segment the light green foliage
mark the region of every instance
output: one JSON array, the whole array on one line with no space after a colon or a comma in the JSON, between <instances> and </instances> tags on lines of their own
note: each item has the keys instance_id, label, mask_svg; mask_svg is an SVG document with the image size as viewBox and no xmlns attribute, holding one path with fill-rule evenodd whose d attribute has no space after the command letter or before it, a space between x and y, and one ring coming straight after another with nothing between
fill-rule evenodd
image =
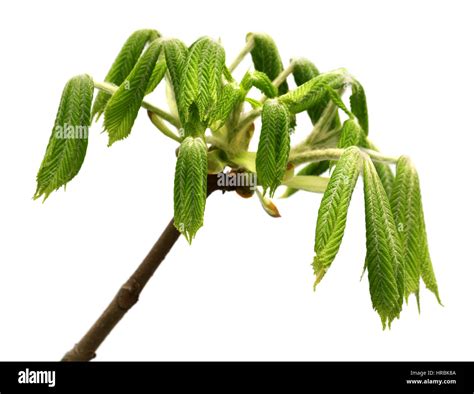
<instances>
[{"instance_id":1,"label":"light green foliage","mask_svg":"<svg viewBox=\"0 0 474 394\"><path fill-rule=\"evenodd\" d=\"M238 84L234 82L229 83L225 84L220 92L218 100L219 104L218 106L215 106L214 111L211 117L213 121L218 123L214 126L211 126L211 128L216 129L220 128L225 120L226 120L237 105L242 102L245 96Z\"/></svg>"},{"instance_id":2,"label":"light green foliage","mask_svg":"<svg viewBox=\"0 0 474 394\"><path fill-rule=\"evenodd\" d=\"M265 96L269 98L275 98L278 94L278 90L272 83L272 82L265 73L257 71L247 72L244 76L242 80L240 85L246 94L253 86L260 90Z\"/></svg>"},{"instance_id":3,"label":"light green foliage","mask_svg":"<svg viewBox=\"0 0 474 394\"><path fill-rule=\"evenodd\" d=\"M52 191L56 190L71 180L79 171L85 158L88 142L88 134L91 121L91 107L94 87L92 79L87 75L79 75L69 80L63 90L55 122L44 157L37 175L37 187L34 199L43 196L45 200Z\"/></svg>"},{"instance_id":4,"label":"light green foliage","mask_svg":"<svg viewBox=\"0 0 474 394\"><path fill-rule=\"evenodd\" d=\"M404 269L403 252L388 198L371 160L367 158L364 162L364 185L366 232L366 263L368 272L370 293L374 309L379 313L383 326L390 325L394 318L399 317L403 301L404 289Z\"/></svg>"},{"instance_id":5,"label":"light green foliage","mask_svg":"<svg viewBox=\"0 0 474 394\"><path fill-rule=\"evenodd\" d=\"M343 124L339 141L338 142L338 148L346 148L352 146L359 146L361 139L361 135L363 132L359 125L357 121L349 118Z\"/></svg>"},{"instance_id":6,"label":"light green foliage","mask_svg":"<svg viewBox=\"0 0 474 394\"><path fill-rule=\"evenodd\" d=\"M265 101L262 113L262 126L256 158L256 167L258 179L264 189L264 193L269 188L271 197L276 189L280 184L286 169L290 147L290 137L289 132L291 117L286 107L280 103L275 99Z\"/></svg>"},{"instance_id":7,"label":"light green foliage","mask_svg":"<svg viewBox=\"0 0 474 394\"><path fill-rule=\"evenodd\" d=\"M147 43L152 41L160 36L156 30L146 29L135 31L129 38L128 38L116 58L105 78L105 81L113 84L119 86L131 72L137 62ZM97 119L102 114L111 96L107 93L102 91L98 93L94 103L92 111L92 116L97 115Z\"/></svg>"},{"instance_id":8,"label":"light green foliage","mask_svg":"<svg viewBox=\"0 0 474 394\"><path fill-rule=\"evenodd\" d=\"M353 79L351 85L352 92L350 97L351 111L358 119L360 125L365 132L366 136L368 134L369 128L367 104L365 92L361 84L357 80Z\"/></svg>"},{"instance_id":9,"label":"light green foliage","mask_svg":"<svg viewBox=\"0 0 474 394\"><path fill-rule=\"evenodd\" d=\"M394 175L391 168L388 164L379 162L375 162L374 165L387 195L390 198L392 191L394 179ZM378 148L369 140L363 135L361 137L361 146L378 152Z\"/></svg>"},{"instance_id":10,"label":"light green foliage","mask_svg":"<svg viewBox=\"0 0 474 394\"><path fill-rule=\"evenodd\" d=\"M380 316L384 328L400 315L404 300L414 293L419 302L420 278L440 302L438 287L429 252L418 175L411 161L405 155L397 159L383 155L368 138L369 124L366 95L363 86L344 69L320 73L316 66L307 59L297 58L285 69L274 41L267 34L249 33L245 46L227 69L225 52L219 41L206 37L199 38L190 47L176 38L162 38L156 30L140 30L130 35L102 83L84 74L73 78L64 87L53 131L37 176L37 187L34 198L45 197L72 179L81 168L87 148L94 86L100 90L93 106L92 116L104 114L104 128L109 134L109 145L129 136L141 106L146 109L154 128L178 145L174 184L174 224L190 243L203 224L208 180L212 181L213 191L216 174L223 172L256 176L258 188L233 184L238 196L258 199L267 213L274 218L281 216L275 203L269 199L280 184L287 187L282 197L290 196L299 190L315 193L324 193L318 212L315 235L313 265L317 285L323 278L339 251L346 225L349 204L359 176L363 169L366 231L366 252L365 267L368 271L369 287L373 306ZM298 143L290 147L290 137L296 126L297 113L308 112L313 126L306 138L297 134ZM144 97L154 90L165 78L168 109L159 108ZM232 73L243 59L250 54L255 69L246 72L239 85ZM260 118L261 126L257 152L249 149ZM283 77L292 73L297 87L290 91L286 80L279 84ZM341 96L349 85L351 89L348 109ZM260 99L249 97L254 86L265 95ZM341 125L339 108L347 114L347 120ZM233 186L216 184L228 192ZM390 167L397 161L396 177ZM332 174L330 178L320 175L324 173Z\"/></svg>"},{"instance_id":11,"label":"light green foliage","mask_svg":"<svg viewBox=\"0 0 474 394\"><path fill-rule=\"evenodd\" d=\"M159 38L150 44L146 51L137 63L130 74L120 86L118 90L113 95L106 106L104 116L104 129L108 132L109 138L109 146L119 140L126 138L130 133L141 105L151 78L161 50L161 44Z\"/></svg>"},{"instance_id":12,"label":"light green foliage","mask_svg":"<svg viewBox=\"0 0 474 394\"><path fill-rule=\"evenodd\" d=\"M165 76L167 69L165 56L163 50L162 50L160 54L157 62L154 68L151 76L146 90L144 95L147 95L154 91L155 89Z\"/></svg>"},{"instance_id":13,"label":"light green foliage","mask_svg":"<svg viewBox=\"0 0 474 394\"><path fill-rule=\"evenodd\" d=\"M315 255L313 262L313 266L316 277L315 287L320 282L333 261L339 249L345 229L347 213L352 194L360 172L362 162L360 150L354 146L345 150L338 162L328 184L319 208L316 228L315 243L314 247Z\"/></svg>"},{"instance_id":14,"label":"light green foliage","mask_svg":"<svg viewBox=\"0 0 474 394\"><path fill-rule=\"evenodd\" d=\"M405 294L406 299L413 292L419 299L419 285L420 275L422 275L428 288L433 291L439 301L438 289L427 246L426 236L419 181L417 171L408 157L402 155L397 162L397 169L391 199L391 204L395 222L399 233L405 259Z\"/></svg>"},{"instance_id":15,"label":"light green foliage","mask_svg":"<svg viewBox=\"0 0 474 394\"><path fill-rule=\"evenodd\" d=\"M278 98L280 102L286 104L292 113L297 113L305 111L316 106L327 106L328 92L327 87L329 87L336 91L343 88L347 77L347 73L344 69L340 69L331 72L320 74L297 88Z\"/></svg>"},{"instance_id":16,"label":"light green foliage","mask_svg":"<svg viewBox=\"0 0 474 394\"><path fill-rule=\"evenodd\" d=\"M179 94L178 103L178 108L184 124L186 135L199 135L212 120L210 115L212 114L218 102L221 92L223 84L222 78L225 65L225 52L221 45L208 37L204 37L199 39L191 46L184 66L180 84L182 87Z\"/></svg>"},{"instance_id":17,"label":"light green foliage","mask_svg":"<svg viewBox=\"0 0 474 394\"><path fill-rule=\"evenodd\" d=\"M254 39L254 47L251 52L252 59L256 70L265 73L272 82L283 70L283 64L278 50L274 41L269 35L260 33L249 33L247 36L247 40ZM283 94L288 92L288 85L285 80L278 88L278 94Z\"/></svg>"},{"instance_id":18,"label":"light green foliage","mask_svg":"<svg viewBox=\"0 0 474 394\"><path fill-rule=\"evenodd\" d=\"M172 88L173 94L175 98L179 97L180 85L182 75L188 54L188 50L186 46L183 42L178 39L173 38L171 39L163 39L162 42L163 50L165 57L168 72L170 81Z\"/></svg>"},{"instance_id":19,"label":"light green foliage","mask_svg":"<svg viewBox=\"0 0 474 394\"><path fill-rule=\"evenodd\" d=\"M207 148L205 142L199 137L194 138L189 136L184 139L180 146L176 165L174 187L174 223L176 227L186 238L190 244L198 230L202 227L206 202L207 188L207 173L208 169L207 160Z\"/></svg>"}]
</instances>

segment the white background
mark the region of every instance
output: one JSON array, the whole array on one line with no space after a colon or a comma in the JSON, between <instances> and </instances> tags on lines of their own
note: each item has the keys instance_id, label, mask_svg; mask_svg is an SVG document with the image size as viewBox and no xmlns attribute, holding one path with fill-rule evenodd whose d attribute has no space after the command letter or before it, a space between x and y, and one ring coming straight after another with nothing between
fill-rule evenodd
<instances>
[{"instance_id":1,"label":"white background","mask_svg":"<svg viewBox=\"0 0 474 394\"><path fill-rule=\"evenodd\" d=\"M419 317L413 298L391 330L383 331L378 317L371 307L366 276L359 282L365 251L363 204L360 181L354 196L340 253L315 294L312 290L313 276L311 267L315 222L321 195L299 193L287 201L276 201L283 218L273 219L265 215L256 199L244 200L232 194L211 196L206 209L205 223L191 247L182 238L143 292L140 300L99 349L97 360L473 360L474 351L472 220L473 104L472 3L468 2L266 1L117 1L29 1L1 2L0 11L1 88L0 197L0 360L57 360L83 335L150 248L171 217L175 143L159 134L141 111L131 136L108 149L99 123L92 127L86 160L79 175L64 190L54 193L45 204L32 200L36 174L50 134L63 85L73 75L86 72L101 80L127 36L138 28L156 28L166 35L179 37L189 44L203 34L222 39L229 61L240 51L248 31L264 31L274 36L286 64L292 56L310 57L323 71L345 66L364 84L368 97L372 139L389 155L409 154L417 165L421 179L431 252L445 308L438 305L430 292L422 290L422 312ZM308 122L300 120L297 136L306 134ZM238 70L242 74L251 64L246 61ZM153 102L163 105L161 95L155 95Z\"/></svg>"}]
</instances>

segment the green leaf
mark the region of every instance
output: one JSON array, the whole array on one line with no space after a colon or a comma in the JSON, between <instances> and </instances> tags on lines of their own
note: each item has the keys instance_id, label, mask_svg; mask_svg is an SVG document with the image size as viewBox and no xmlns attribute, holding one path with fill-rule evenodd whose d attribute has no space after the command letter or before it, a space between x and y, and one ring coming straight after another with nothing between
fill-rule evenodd
<instances>
[{"instance_id":1,"label":"green leaf","mask_svg":"<svg viewBox=\"0 0 474 394\"><path fill-rule=\"evenodd\" d=\"M207 148L205 143L202 138L198 137L195 138L190 136L185 138L180 147L175 170L174 189L174 223L176 227L186 238L190 244L198 230L202 227L206 202L207 188Z\"/></svg>"},{"instance_id":2,"label":"green leaf","mask_svg":"<svg viewBox=\"0 0 474 394\"><path fill-rule=\"evenodd\" d=\"M215 130L219 129L227 119L237 105L243 101L244 94L237 83L234 82L225 84L219 94L218 105L214 106L214 111L211 117L216 124L211 126L212 129Z\"/></svg>"},{"instance_id":3,"label":"green leaf","mask_svg":"<svg viewBox=\"0 0 474 394\"><path fill-rule=\"evenodd\" d=\"M315 286L321 281L334 259L339 249L343 236L345 228L348 208L354 188L361 170L362 160L360 150L354 146L345 150L338 162L328 184L319 208L316 229L315 244L314 248L315 254L313 261L313 266L316 277Z\"/></svg>"},{"instance_id":4,"label":"green leaf","mask_svg":"<svg viewBox=\"0 0 474 394\"><path fill-rule=\"evenodd\" d=\"M173 92L175 98L179 97L180 83L188 52L186 45L178 39L170 38L162 39L163 51L165 55L166 63L172 88Z\"/></svg>"},{"instance_id":5,"label":"green leaf","mask_svg":"<svg viewBox=\"0 0 474 394\"><path fill-rule=\"evenodd\" d=\"M378 175L380 179L388 197L390 197L392 192L394 177L393 173L389 165L385 163L375 162L374 165L376 169Z\"/></svg>"},{"instance_id":6,"label":"green leaf","mask_svg":"<svg viewBox=\"0 0 474 394\"><path fill-rule=\"evenodd\" d=\"M275 98L278 94L278 89L274 86L272 82L265 73L257 71L247 72L244 76L240 85L246 94L253 86L260 90L263 94L269 98Z\"/></svg>"},{"instance_id":7,"label":"green leaf","mask_svg":"<svg viewBox=\"0 0 474 394\"><path fill-rule=\"evenodd\" d=\"M199 38L190 48L184 68L180 84L182 87L178 100L178 108L183 120L186 135L191 135L200 134L203 130L193 130L196 128L201 129L196 123L202 123L204 128L213 120L210 115L212 114L220 96L223 84L222 79L225 63L225 52L221 45L215 41L207 37Z\"/></svg>"},{"instance_id":8,"label":"green leaf","mask_svg":"<svg viewBox=\"0 0 474 394\"><path fill-rule=\"evenodd\" d=\"M120 86L110 99L105 109L104 118L104 127L107 131L109 136L109 146L119 140L126 138L130 133L144 97L161 50L161 44L159 39L152 42L135 66L130 74Z\"/></svg>"},{"instance_id":9,"label":"green leaf","mask_svg":"<svg viewBox=\"0 0 474 394\"><path fill-rule=\"evenodd\" d=\"M271 81L275 80L279 74L283 71L283 64L279 52L273 39L268 34L254 33L249 33L247 36L247 41L254 39L254 46L251 52L251 56L256 70L265 73ZM278 88L278 92L280 95L288 92L288 85L285 80Z\"/></svg>"},{"instance_id":10,"label":"green leaf","mask_svg":"<svg viewBox=\"0 0 474 394\"><path fill-rule=\"evenodd\" d=\"M361 139L361 133L363 132L359 125L357 121L349 118L344 122L341 130L341 134L338 143L338 148L346 148L352 146L359 146Z\"/></svg>"},{"instance_id":11,"label":"green leaf","mask_svg":"<svg viewBox=\"0 0 474 394\"><path fill-rule=\"evenodd\" d=\"M421 250L421 264L420 268L421 272L421 277L427 288L434 293L436 297L438 302L442 305L441 299L440 299L438 287L429 251L427 237L426 228L423 211L422 205L420 202L420 219L419 217L421 228L421 237L419 246Z\"/></svg>"},{"instance_id":12,"label":"green leaf","mask_svg":"<svg viewBox=\"0 0 474 394\"><path fill-rule=\"evenodd\" d=\"M273 196L276 189L280 184L286 170L290 147L290 138L289 131L291 119L290 114L285 106L281 104L275 99L271 99L264 102L262 113L262 126L256 158L256 168L258 179L265 191L270 188L270 196Z\"/></svg>"},{"instance_id":13,"label":"green leaf","mask_svg":"<svg viewBox=\"0 0 474 394\"><path fill-rule=\"evenodd\" d=\"M137 62L147 43L153 41L161 35L156 30L144 29L136 31L127 39L107 74L104 80L119 86L130 73ZM102 114L111 96L110 94L101 91L98 94L94 102L92 113L93 118L96 114L98 119Z\"/></svg>"},{"instance_id":14,"label":"green leaf","mask_svg":"<svg viewBox=\"0 0 474 394\"><path fill-rule=\"evenodd\" d=\"M361 84L356 80L352 78L351 88L352 92L350 98L351 112L356 116L358 120L360 125L365 132L366 135L368 135L369 128L368 115L367 104L365 92Z\"/></svg>"},{"instance_id":15,"label":"green leaf","mask_svg":"<svg viewBox=\"0 0 474 394\"><path fill-rule=\"evenodd\" d=\"M307 59L303 58L299 58L292 61L294 67L293 74L296 85L300 86L305 83L318 76L320 73L316 66L312 62ZM316 124L321 117L325 109L329 103L330 99L329 95L324 95L320 102L319 102L314 106L308 109L307 112L310 118L313 125ZM337 128L340 124L339 117L336 112L335 118L333 122L333 128Z\"/></svg>"},{"instance_id":16,"label":"green leaf","mask_svg":"<svg viewBox=\"0 0 474 394\"><path fill-rule=\"evenodd\" d=\"M319 75L320 73L316 66L312 62L305 58L292 59L293 69L293 76L296 84L299 86Z\"/></svg>"},{"instance_id":17,"label":"green leaf","mask_svg":"<svg viewBox=\"0 0 474 394\"><path fill-rule=\"evenodd\" d=\"M400 241L388 198L371 160L367 157L364 161L364 185L366 232L366 263L368 272L370 292L373 306L380 316L384 329L388 322L389 328L394 318L399 316L402 307L404 291L404 264Z\"/></svg>"},{"instance_id":18,"label":"green leaf","mask_svg":"<svg viewBox=\"0 0 474 394\"><path fill-rule=\"evenodd\" d=\"M421 260L421 256L423 252L420 248L420 243L422 238L420 220L420 209L421 197L419 185L418 175L409 158L403 156L398 159L396 175L393 186L393 191L390 200L395 223L399 234L402 249L405 260L405 295L406 300L412 292L419 298L419 284Z\"/></svg>"},{"instance_id":19,"label":"green leaf","mask_svg":"<svg viewBox=\"0 0 474 394\"><path fill-rule=\"evenodd\" d=\"M325 108L321 110L321 114L326 107L329 99L327 86L337 91L344 87L348 77L345 69L339 69L331 72L320 74L312 79L286 94L279 97L278 100L282 103L286 104L291 112L295 114L301 112L305 111L316 106Z\"/></svg>"},{"instance_id":20,"label":"green leaf","mask_svg":"<svg viewBox=\"0 0 474 394\"><path fill-rule=\"evenodd\" d=\"M379 162L375 162L374 165L376 169L378 175L383 185L387 195L390 199L393 187L393 183L395 178L389 164ZM362 147L370 149L378 152L379 150L365 135L361 134L361 138L360 143Z\"/></svg>"},{"instance_id":21,"label":"green leaf","mask_svg":"<svg viewBox=\"0 0 474 394\"><path fill-rule=\"evenodd\" d=\"M391 203L392 209L399 234L405 258L405 299L413 292L419 300L419 280L421 275L428 289L432 291L436 296L437 300L441 304L436 280L429 253L426 233L419 180L418 174L411 160L405 156L401 156L397 163L397 170L391 198Z\"/></svg>"},{"instance_id":22,"label":"green leaf","mask_svg":"<svg viewBox=\"0 0 474 394\"><path fill-rule=\"evenodd\" d=\"M297 176L317 176L322 174L328 170L329 166L329 161L323 161L311 163L303 167L297 174ZM289 197L298 191L298 189L291 187L287 187L286 191L279 198L285 198Z\"/></svg>"},{"instance_id":23,"label":"green leaf","mask_svg":"<svg viewBox=\"0 0 474 394\"><path fill-rule=\"evenodd\" d=\"M152 93L165 76L167 70L166 61L163 51L162 51L154 68L151 76L146 90L145 95Z\"/></svg>"},{"instance_id":24,"label":"green leaf","mask_svg":"<svg viewBox=\"0 0 474 394\"><path fill-rule=\"evenodd\" d=\"M69 182L79 171L85 158L88 142L88 134L91 121L91 109L94 87L93 80L87 75L79 75L69 80L65 86L63 91L51 136L42 162L37 175L37 188L34 196L35 200L43 195L45 200L50 193Z\"/></svg>"}]
</instances>

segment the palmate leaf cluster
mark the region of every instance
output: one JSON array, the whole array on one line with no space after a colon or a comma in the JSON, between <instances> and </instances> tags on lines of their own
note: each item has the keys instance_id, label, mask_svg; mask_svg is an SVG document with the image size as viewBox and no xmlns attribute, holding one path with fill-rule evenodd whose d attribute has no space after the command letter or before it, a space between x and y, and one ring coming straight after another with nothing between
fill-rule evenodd
<instances>
[{"instance_id":1,"label":"palmate leaf cluster","mask_svg":"<svg viewBox=\"0 0 474 394\"><path fill-rule=\"evenodd\" d=\"M419 303L421 281L440 299L429 251L418 174L411 160L405 156L390 160L381 155L369 137L369 124L366 95L362 84L343 68L323 73L306 58L293 59L286 69L273 39L266 34L248 33L246 47L255 67L237 81L227 65L226 54L220 42L208 37L201 37L189 46L178 39L164 37L154 29L137 30L126 41L101 84L88 75L73 76L64 88L53 130L37 176L36 198L49 196L51 192L65 185L78 173L85 157L91 119L101 117L111 145L129 136L141 107L145 107L154 125L165 135L179 142L175 167L174 192L174 223L190 243L204 223L208 175L228 171L232 174L256 173L257 185L248 190L238 189L239 195L248 197L256 193L265 211L275 217L281 216L271 199L280 186L287 186L282 198L290 197L300 190L324 193L317 216L313 260L316 286L323 278L335 259L343 239L351 198L359 178L363 178L366 230L366 253L364 268L367 272L373 308L378 312L384 327L400 315L404 303L413 293ZM293 146L291 140L300 113L306 113L314 127L303 141ZM169 113L151 105L144 99L162 83L166 85ZM248 150L255 128L254 122L259 116L262 122L256 153ZM93 101L94 87L100 90ZM254 97L255 92L262 94L260 99ZM391 167L396 164L395 175ZM294 82L291 87L290 74Z\"/></svg>"}]
</instances>

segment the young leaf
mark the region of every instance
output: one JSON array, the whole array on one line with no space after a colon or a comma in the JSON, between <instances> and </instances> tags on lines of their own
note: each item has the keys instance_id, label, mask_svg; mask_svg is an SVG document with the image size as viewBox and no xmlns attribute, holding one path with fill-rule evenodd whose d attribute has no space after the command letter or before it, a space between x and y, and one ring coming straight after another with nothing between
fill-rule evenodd
<instances>
[{"instance_id":1,"label":"young leaf","mask_svg":"<svg viewBox=\"0 0 474 394\"><path fill-rule=\"evenodd\" d=\"M304 58L299 58L292 61L294 66L293 75L297 86L300 86L305 83L319 75L320 73L316 66L311 62ZM330 101L329 95L324 95L320 102L318 102L315 106L308 109L307 112L310 118L313 125L317 123ZM332 128L339 128L340 122L338 114L336 113L333 121Z\"/></svg>"},{"instance_id":2,"label":"young leaf","mask_svg":"<svg viewBox=\"0 0 474 394\"><path fill-rule=\"evenodd\" d=\"M175 98L179 97L180 83L182 75L188 52L186 45L178 39L170 38L168 39L163 39L162 41L163 51L165 55L166 63L173 92Z\"/></svg>"},{"instance_id":3,"label":"young leaf","mask_svg":"<svg viewBox=\"0 0 474 394\"><path fill-rule=\"evenodd\" d=\"M229 116L232 111L243 99L244 95L242 91L237 83L234 82L224 85L219 95L219 104L214 109L214 111L211 117L217 124L210 127L216 130L222 126L222 122L226 120Z\"/></svg>"},{"instance_id":4,"label":"young leaf","mask_svg":"<svg viewBox=\"0 0 474 394\"><path fill-rule=\"evenodd\" d=\"M263 94L269 98L275 98L278 94L278 90L266 74L258 71L251 72L247 72L244 76L240 84L246 95L253 86L260 90Z\"/></svg>"},{"instance_id":5,"label":"young leaf","mask_svg":"<svg viewBox=\"0 0 474 394\"><path fill-rule=\"evenodd\" d=\"M203 222L207 191L207 148L205 143L202 138L198 137L195 138L190 136L185 138L180 147L175 170L174 189L174 223L176 227L186 238L190 244Z\"/></svg>"},{"instance_id":6,"label":"young leaf","mask_svg":"<svg viewBox=\"0 0 474 394\"><path fill-rule=\"evenodd\" d=\"M379 162L375 162L374 165L388 197L390 198L392 191L393 187L393 183L395 178L389 164ZM363 133L361 136L360 143L362 147L370 149L378 152L379 150Z\"/></svg>"},{"instance_id":7,"label":"young leaf","mask_svg":"<svg viewBox=\"0 0 474 394\"><path fill-rule=\"evenodd\" d=\"M251 56L256 70L265 73L272 82L283 70L283 64L279 52L273 39L268 34L252 33L247 34L247 41L254 39L254 46L251 52ZM285 94L288 90L288 85L285 80L278 88L278 94Z\"/></svg>"},{"instance_id":8,"label":"young leaf","mask_svg":"<svg viewBox=\"0 0 474 394\"><path fill-rule=\"evenodd\" d=\"M327 86L328 86L337 91L344 87L347 77L347 73L345 69L340 69L331 72L320 74L297 88L279 97L278 100L282 103L286 104L291 112L295 114L309 109L316 106L320 106L326 108L328 101L328 93Z\"/></svg>"},{"instance_id":9,"label":"young leaf","mask_svg":"<svg viewBox=\"0 0 474 394\"><path fill-rule=\"evenodd\" d=\"M152 42L135 66L130 74L120 86L110 99L105 109L104 118L104 127L107 131L109 135L109 146L119 140L126 138L130 133L139 110L161 50L161 44L159 39Z\"/></svg>"},{"instance_id":10,"label":"young leaf","mask_svg":"<svg viewBox=\"0 0 474 394\"><path fill-rule=\"evenodd\" d=\"M221 45L215 41L207 37L199 38L190 48L180 83L182 87L178 100L178 107L183 119L183 121L187 135L195 134L194 125L195 117L197 114L198 121L206 125L211 121L210 117L218 101L222 88L222 78L225 65L225 52ZM189 123L189 130L186 130Z\"/></svg>"},{"instance_id":11,"label":"young leaf","mask_svg":"<svg viewBox=\"0 0 474 394\"><path fill-rule=\"evenodd\" d=\"M322 174L328 170L329 166L329 161L322 161L320 162L314 162L309 164L304 167L298 172L296 176L318 176ZM289 197L298 191L298 189L291 187L287 187L286 191L279 198L285 198Z\"/></svg>"},{"instance_id":12,"label":"young leaf","mask_svg":"<svg viewBox=\"0 0 474 394\"><path fill-rule=\"evenodd\" d=\"M271 99L266 101L263 106L262 115L262 128L257 151L256 162L256 168L258 179L265 191L270 188L270 196L273 196L276 189L280 184L286 170L290 147L290 138L289 131L291 119L290 114L285 106L281 104L275 99Z\"/></svg>"},{"instance_id":13,"label":"young leaf","mask_svg":"<svg viewBox=\"0 0 474 394\"><path fill-rule=\"evenodd\" d=\"M420 244L422 238L420 222L420 207L421 197L419 186L418 175L409 158L402 156L397 163L397 168L391 198L391 205L395 223L398 230L401 245L405 259L405 295L406 300L412 292L419 298L419 284L421 260L421 256L423 252L420 248Z\"/></svg>"},{"instance_id":14,"label":"young leaf","mask_svg":"<svg viewBox=\"0 0 474 394\"><path fill-rule=\"evenodd\" d=\"M341 130L341 134L338 143L338 148L346 148L352 146L358 146L360 143L362 130L359 125L357 121L349 118L344 123Z\"/></svg>"},{"instance_id":15,"label":"young leaf","mask_svg":"<svg viewBox=\"0 0 474 394\"><path fill-rule=\"evenodd\" d=\"M128 38L116 58L105 78L105 81L119 86L130 73L138 60L146 44L158 38L160 35L156 30L144 29L135 32ZM98 119L102 114L111 96L110 94L101 91L98 94L94 102L92 113L93 118L96 114Z\"/></svg>"},{"instance_id":16,"label":"young leaf","mask_svg":"<svg viewBox=\"0 0 474 394\"><path fill-rule=\"evenodd\" d=\"M360 125L365 132L366 136L368 134L369 128L367 104L365 92L361 84L356 80L352 78L351 88L352 92L350 98L351 112L356 116L358 120Z\"/></svg>"},{"instance_id":17,"label":"young leaf","mask_svg":"<svg viewBox=\"0 0 474 394\"><path fill-rule=\"evenodd\" d=\"M397 170L391 198L391 204L394 217L400 236L401 244L404 251L406 272L405 279L405 298L414 293L418 300L419 290L419 279L421 275L426 285L436 296L440 304L439 293L429 253L426 235L419 180L417 172L410 159L405 156L401 156L397 163Z\"/></svg>"},{"instance_id":18,"label":"young leaf","mask_svg":"<svg viewBox=\"0 0 474 394\"><path fill-rule=\"evenodd\" d=\"M421 277L427 288L434 293L436 297L438 302L442 305L441 299L440 299L438 287L429 251L425 224L423 210L420 197L420 209L419 216L420 214L421 237L419 246L421 250L421 264L420 269L421 273Z\"/></svg>"},{"instance_id":19,"label":"young leaf","mask_svg":"<svg viewBox=\"0 0 474 394\"><path fill-rule=\"evenodd\" d=\"M336 255L339 249L345 229L348 208L354 188L361 170L362 160L360 150L355 147L349 147L341 156L330 179L319 208L316 229L313 266L316 277L315 286L321 281Z\"/></svg>"},{"instance_id":20,"label":"young leaf","mask_svg":"<svg viewBox=\"0 0 474 394\"><path fill-rule=\"evenodd\" d=\"M367 157L364 161L364 186L366 229L366 263L368 272L370 292L373 306L380 316L384 329L388 321L389 328L394 318L399 316L403 302L404 288L404 265L400 241L388 198L371 160Z\"/></svg>"},{"instance_id":21,"label":"young leaf","mask_svg":"<svg viewBox=\"0 0 474 394\"><path fill-rule=\"evenodd\" d=\"M147 95L154 91L155 89L162 80L165 75L167 69L165 56L164 55L163 51L162 51L154 68L151 76L146 90L145 95Z\"/></svg>"},{"instance_id":22,"label":"young leaf","mask_svg":"<svg viewBox=\"0 0 474 394\"><path fill-rule=\"evenodd\" d=\"M305 58L292 59L293 69L293 75L296 85L299 86L319 75L320 73L316 66L312 62Z\"/></svg>"},{"instance_id":23,"label":"young leaf","mask_svg":"<svg viewBox=\"0 0 474 394\"><path fill-rule=\"evenodd\" d=\"M88 133L91 120L91 109L94 87L93 80L87 75L79 75L69 80L63 91L51 136L42 162L37 175L37 188L34 198L36 199L43 195L45 200L53 190L55 190L69 182L79 171L85 158L88 142Z\"/></svg>"}]
</instances>

